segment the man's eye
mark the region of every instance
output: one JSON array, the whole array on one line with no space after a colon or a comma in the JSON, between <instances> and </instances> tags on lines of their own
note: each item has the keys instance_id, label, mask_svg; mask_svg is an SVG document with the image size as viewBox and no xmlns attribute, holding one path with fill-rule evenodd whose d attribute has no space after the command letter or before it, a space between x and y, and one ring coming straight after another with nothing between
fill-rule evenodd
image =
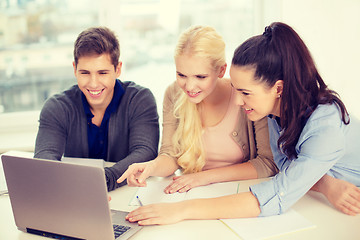
<instances>
[{"instance_id":1,"label":"man's eye","mask_svg":"<svg viewBox=\"0 0 360 240\"><path fill-rule=\"evenodd\" d=\"M81 74L90 74L87 72L81 72Z\"/></svg>"},{"instance_id":2,"label":"man's eye","mask_svg":"<svg viewBox=\"0 0 360 240\"><path fill-rule=\"evenodd\" d=\"M249 94L250 93L244 92L242 92L243 95L248 96Z\"/></svg>"}]
</instances>

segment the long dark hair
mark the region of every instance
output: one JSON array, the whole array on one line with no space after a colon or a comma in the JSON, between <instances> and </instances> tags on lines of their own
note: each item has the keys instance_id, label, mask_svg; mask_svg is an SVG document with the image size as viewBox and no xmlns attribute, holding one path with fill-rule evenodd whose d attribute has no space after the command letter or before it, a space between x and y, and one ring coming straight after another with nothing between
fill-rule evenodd
<instances>
[{"instance_id":1,"label":"long dark hair","mask_svg":"<svg viewBox=\"0 0 360 240\"><path fill-rule=\"evenodd\" d=\"M302 130L311 114L319 104L329 104L336 103L341 111L342 121L347 125L350 121L349 116L345 106L335 91L329 89L319 74L309 51L305 44L294 30L289 26L283 23L275 22L266 28L262 35L255 36L247 40L236 49L231 63L236 66L250 66L255 68L255 80L266 83L270 87L274 86L277 80L284 80L280 109L280 122L283 132L278 141L278 146L287 156L290 159L296 158L297 154L295 148Z\"/></svg>"}]
</instances>

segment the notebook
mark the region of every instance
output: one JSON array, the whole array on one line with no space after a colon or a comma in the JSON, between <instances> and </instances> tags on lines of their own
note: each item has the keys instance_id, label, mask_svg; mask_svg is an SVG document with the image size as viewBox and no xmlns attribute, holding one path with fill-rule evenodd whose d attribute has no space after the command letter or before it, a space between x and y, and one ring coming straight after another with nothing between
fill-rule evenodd
<instances>
[{"instance_id":1,"label":"notebook","mask_svg":"<svg viewBox=\"0 0 360 240\"><path fill-rule=\"evenodd\" d=\"M60 239L102 239L106 240L121 239L127 239L141 229L142 227L135 223L131 223L125 220L126 212L117 211L109 209L109 204L104 169L98 167L82 165L57 161L45 160L21 157L2 155L2 162L15 222L19 230L39 235ZM121 235L115 238L115 235Z\"/></svg>"},{"instance_id":2,"label":"notebook","mask_svg":"<svg viewBox=\"0 0 360 240\"><path fill-rule=\"evenodd\" d=\"M248 218L230 219L219 219L243 240L260 240L267 239L307 229L315 228L316 226L311 222L301 215L294 210L290 208L288 211L280 215L277 215L265 217ZM289 235L288 239L291 239L291 236Z\"/></svg>"},{"instance_id":3,"label":"notebook","mask_svg":"<svg viewBox=\"0 0 360 240\"><path fill-rule=\"evenodd\" d=\"M139 187L136 193L133 197L129 204L131 206L140 206L137 196L141 201L145 205L164 202L177 202L185 200L203 198L212 198L234 194L238 192L238 182L228 182L216 183L205 186L196 187L186 192L181 193L177 192L172 194L166 194L164 191L165 187L172 183L172 179L161 179L153 181L147 181L147 187Z\"/></svg>"}]
</instances>

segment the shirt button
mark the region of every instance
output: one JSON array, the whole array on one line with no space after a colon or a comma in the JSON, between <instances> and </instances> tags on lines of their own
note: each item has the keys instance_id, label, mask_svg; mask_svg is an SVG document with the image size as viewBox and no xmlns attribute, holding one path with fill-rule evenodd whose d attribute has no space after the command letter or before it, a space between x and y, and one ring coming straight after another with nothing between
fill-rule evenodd
<instances>
[{"instance_id":1,"label":"shirt button","mask_svg":"<svg viewBox=\"0 0 360 240\"><path fill-rule=\"evenodd\" d=\"M284 192L280 192L280 196L284 196Z\"/></svg>"},{"instance_id":2,"label":"shirt button","mask_svg":"<svg viewBox=\"0 0 360 240\"><path fill-rule=\"evenodd\" d=\"M235 137L239 134L235 131L231 133L233 134L232 135Z\"/></svg>"}]
</instances>

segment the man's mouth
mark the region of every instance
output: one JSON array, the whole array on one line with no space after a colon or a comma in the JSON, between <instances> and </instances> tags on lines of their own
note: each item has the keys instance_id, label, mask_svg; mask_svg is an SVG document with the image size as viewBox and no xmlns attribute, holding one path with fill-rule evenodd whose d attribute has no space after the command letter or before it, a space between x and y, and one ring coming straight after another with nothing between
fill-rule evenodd
<instances>
[{"instance_id":1,"label":"man's mouth","mask_svg":"<svg viewBox=\"0 0 360 240\"><path fill-rule=\"evenodd\" d=\"M89 90L88 88L88 92L89 92L91 96L97 97L101 95L101 94L104 90L105 89L97 90Z\"/></svg>"}]
</instances>

